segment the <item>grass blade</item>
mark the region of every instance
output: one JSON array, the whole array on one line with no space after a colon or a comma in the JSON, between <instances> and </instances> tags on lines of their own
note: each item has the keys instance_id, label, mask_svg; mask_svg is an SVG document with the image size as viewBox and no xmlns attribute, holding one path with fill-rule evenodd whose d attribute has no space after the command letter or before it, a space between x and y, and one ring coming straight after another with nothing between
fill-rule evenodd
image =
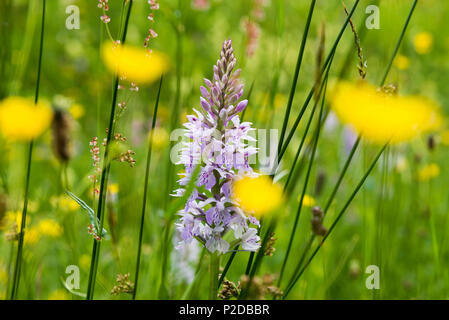
<instances>
[{"instance_id":1,"label":"grass blade","mask_svg":"<svg viewBox=\"0 0 449 320\"><path fill-rule=\"evenodd\" d=\"M290 92L286 110L282 127L281 136L280 134L278 149L278 154L280 153L282 146L289 118L294 97L296 90L297 82L299 74L301 67L302 61L307 40L314 9L315 8L316 0L312 0L311 4L310 4L308 16L305 27L298 55L297 62Z\"/></svg>"},{"instance_id":2,"label":"grass blade","mask_svg":"<svg viewBox=\"0 0 449 320\"><path fill-rule=\"evenodd\" d=\"M280 163L281 160L297 128L308 105L314 94L315 90L315 84L310 90L308 96L307 96L303 105L295 121L293 126L288 135L286 140L279 149L280 150L279 154L279 158L277 162ZM322 69L321 74L323 74L328 66L331 63L337 47L348 24L354 12L358 5L360 0L357 0L354 4L343 25L332 47L332 48L325 61Z\"/></svg>"},{"instance_id":3,"label":"grass blade","mask_svg":"<svg viewBox=\"0 0 449 320\"><path fill-rule=\"evenodd\" d=\"M338 179L337 183L334 187L324 209L324 214L326 213L330 206L341 184L342 180L345 175L348 168L353 158L354 154L358 147L361 139L360 134L352 148ZM383 77L381 81L381 86L383 85L391 69L392 63L399 49L410 21L412 15L414 11L417 4L417 0L415 0L410 10L405 23L390 59ZM304 267L299 273L296 277L296 280L291 279L290 284L294 285L298 280L319 249L319 246L317 249ZM310 240L303 254L303 257L307 253L311 246L315 237L312 235ZM303 260L302 258L299 263L294 272L293 277L295 277L295 274L302 264ZM385 150L385 146L381 151Z\"/></svg>"},{"instance_id":4,"label":"grass blade","mask_svg":"<svg viewBox=\"0 0 449 320\"><path fill-rule=\"evenodd\" d=\"M322 246L331 233L342 216L345 212L360 189L371 172L374 168L378 160L388 145L389 144L385 144L384 146L378 153L368 169L362 178L357 185L355 189L350 196L332 224L328 231L324 236L320 243L309 258L304 266L295 278L287 287L284 294L283 299L285 299L288 295L291 290L296 283L319 251Z\"/></svg>"},{"instance_id":5,"label":"grass blade","mask_svg":"<svg viewBox=\"0 0 449 320\"><path fill-rule=\"evenodd\" d=\"M26 168L26 176L23 207L18 243L18 247L14 269L12 286L11 297L11 301L17 298L20 281L20 275L23 252L23 247L25 232L28 203L29 192L31 173L32 156L33 152L34 141L30 141L28 148L28 154ZM39 51L39 55L36 84L34 101L37 105L39 98L39 94L41 74L42 60L43 53L44 31L45 22L46 0L43 0L42 5L42 11L41 30Z\"/></svg>"},{"instance_id":6,"label":"grass blade","mask_svg":"<svg viewBox=\"0 0 449 320\"><path fill-rule=\"evenodd\" d=\"M145 174L144 187L140 225L138 244L137 259L136 263L135 280L134 284L135 284L132 298L135 300L138 287L139 274L141 257L141 251L143 236L145 215L146 213L146 207L148 188L150 167L151 161L151 157L153 141L153 135L156 123L159 102L163 78L161 77L158 91L154 108L153 115L151 131L148 143L148 150L146 164Z\"/></svg>"},{"instance_id":7,"label":"grass blade","mask_svg":"<svg viewBox=\"0 0 449 320\"><path fill-rule=\"evenodd\" d=\"M399 38L397 42L394 50L392 55L391 56L386 70L383 76L381 81L380 86L383 86L387 78L392 65L395 58L400 47L406 31L407 29L412 16L418 2L418 0L414 0L414 1L408 15L404 26L402 30Z\"/></svg>"},{"instance_id":8,"label":"grass blade","mask_svg":"<svg viewBox=\"0 0 449 320\"><path fill-rule=\"evenodd\" d=\"M319 138L321 130L321 120L323 113L325 102L326 93L327 85L327 77L326 77L324 86L324 90L318 119L317 122L317 129L315 134L313 147L303 187L294 222L290 236L286 254L284 258L279 277L278 284L281 284L282 279L292 246L295 235L300 217L302 209L303 202L307 189L312 167L313 166Z\"/></svg>"},{"instance_id":9,"label":"grass blade","mask_svg":"<svg viewBox=\"0 0 449 320\"><path fill-rule=\"evenodd\" d=\"M108 158L109 152L109 148L112 137L115 117L115 113L119 81L119 77L116 75L114 82L112 103L111 107L109 123L105 148L103 169L102 172L100 186L98 203L97 216L100 221L100 225L99 229L102 230L104 222L104 207L106 196L107 183L110 169L110 162ZM91 264L89 275L87 295L85 299L89 300L93 299L99 257L101 245L101 241L94 240L93 244ZM129 0L128 9L124 26L121 42L123 45L125 42L133 0Z\"/></svg>"}]
</instances>

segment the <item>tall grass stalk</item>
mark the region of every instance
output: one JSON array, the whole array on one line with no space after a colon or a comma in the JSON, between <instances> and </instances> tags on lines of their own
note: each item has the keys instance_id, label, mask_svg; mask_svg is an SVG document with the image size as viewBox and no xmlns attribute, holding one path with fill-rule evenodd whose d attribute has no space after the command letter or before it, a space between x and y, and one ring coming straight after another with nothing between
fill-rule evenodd
<instances>
[{"instance_id":1,"label":"tall grass stalk","mask_svg":"<svg viewBox=\"0 0 449 320\"><path fill-rule=\"evenodd\" d=\"M156 125L156 121L163 78L163 77L160 78L159 87L152 117L152 123L151 130L148 143L148 149L146 163L145 173L144 188L142 202L142 207L139 232L138 245L136 266L135 277L135 282L133 294L132 298L135 300L137 292L138 286L139 275L141 256L141 252L143 236L146 209L148 189L151 159L153 140L154 130Z\"/></svg>"},{"instance_id":2,"label":"tall grass stalk","mask_svg":"<svg viewBox=\"0 0 449 320\"><path fill-rule=\"evenodd\" d=\"M388 145L387 142L380 150L365 173L348 199L345 203L343 207L339 212L336 218L330 227L328 231L323 237L320 243L309 258L296 277L289 284L284 292L283 299L286 299L291 290L296 283L299 279L318 252L323 245L326 240L334 229L336 225L343 215L360 189L371 172L373 170L379 159Z\"/></svg>"},{"instance_id":3,"label":"tall grass stalk","mask_svg":"<svg viewBox=\"0 0 449 320\"><path fill-rule=\"evenodd\" d=\"M384 85L387 78L392 65L401 45L403 39L416 6L417 6L418 0L414 0L414 1L408 15L404 26L402 30L399 38L396 44L395 48L391 57L388 63L387 68L382 78L380 86Z\"/></svg>"},{"instance_id":4,"label":"tall grass stalk","mask_svg":"<svg viewBox=\"0 0 449 320\"><path fill-rule=\"evenodd\" d=\"M314 137L312 151L309 161L304 183L303 184L303 188L300 197L299 203L289 240L286 254L285 255L281 269L280 275L278 280L278 284L280 284L285 270L296 232L302 209L304 197L305 197L309 180L315 157L319 138L321 130L321 120L323 113L325 103L327 84L327 75L326 77L322 99L319 115L317 122L317 129Z\"/></svg>"},{"instance_id":5,"label":"tall grass stalk","mask_svg":"<svg viewBox=\"0 0 449 320\"><path fill-rule=\"evenodd\" d=\"M361 136L359 135L351 150L349 155L340 174L336 184L335 184L330 196L323 211L325 215L333 201L338 190L356 151L359 145L361 140ZM415 0L413 3L406 20L401 32L400 36L395 46L395 48L391 56L387 65L386 70L379 86L383 86L389 73L391 69L392 64L397 54L409 24L412 15L416 7L418 0ZM327 237L327 233L317 248L305 266L298 272L308 251L311 247L313 243L315 237L313 234L307 244L305 249L297 266L293 274L292 279L289 286L294 284L298 280L305 269L311 261L322 244ZM383 151L385 150L386 146L380 151L379 158ZM340 217L340 215L336 220L332 226L334 226L337 221ZM285 300L286 295L284 295Z\"/></svg>"},{"instance_id":6,"label":"tall grass stalk","mask_svg":"<svg viewBox=\"0 0 449 320\"><path fill-rule=\"evenodd\" d=\"M215 253L211 253L210 256L210 266L209 271L210 281L209 300L216 300L217 298L218 285L219 281L218 274L219 276L220 257L219 255Z\"/></svg>"},{"instance_id":7,"label":"tall grass stalk","mask_svg":"<svg viewBox=\"0 0 449 320\"><path fill-rule=\"evenodd\" d=\"M312 0L310 4L309 11L301 43L298 55L297 62L290 92L286 110L285 114L278 146L278 152L279 154L282 147L283 141L287 127L288 122L294 97L296 90L298 78L301 67L302 62L306 44L313 14L316 3L316 0Z\"/></svg>"},{"instance_id":8,"label":"tall grass stalk","mask_svg":"<svg viewBox=\"0 0 449 320\"><path fill-rule=\"evenodd\" d=\"M104 209L106 197L106 192L109 173L111 165L110 159L108 158L109 154L109 148L113 133L115 118L115 111L117 103L117 99L119 80L118 74L117 76L116 74L114 82L112 102L105 149L103 161L103 168L101 176L99 195L97 211L97 217L100 221L99 226L99 230L103 230L104 220ZM101 245L101 241L94 240L93 245L91 263L89 275L88 286L86 297L87 300L92 300L94 295L95 284ZM130 0L128 6L124 27L121 39L121 44L125 44L126 37L133 0Z\"/></svg>"},{"instance_id":9,"label":"tall grass stalk","mask_svg":"<svg viewBox=\"0 0 449 320\"><path fill-rule=\"evenodd\" d=\"M14 270L11 294L11 301L17 298L20 281L22 259L23 257L23 248L26 224L28 204L32 160L34 141L32 140L29 144L28 149L28 153L26 167L26 176L24 194L24 198L21 222L19 234L18 246ZM42 60L43 53L44 33L45 20L46 0L42 0L42 7L41 32L40 38L39 54L35 92L35 97L34 101L37 105L39 98L39 94L41 74Z\"/></svg>"},{"instance_id":10,"label":"tall grass stalk","mask_svg":"<svg viewBox=\"0 0 449 320\"><path fill-rule=\"evenodd\" d=\"M234 259L240 245L237 245L232 252L222 272L218 282L218 288L220 287Z\"/></svg>"},{"instance_id":11,"label":"tall grass stalk","mask_svg":"<svg viewBox=\"0 0 449 320\"><path fill-rule=\"evenodd\" d=\"M350 153L337 180L337 182L334 186L323 210L323 216L325 217L328 210L340 186L348 168L356 151L357 147L361 140L360 135L358 137L350 152ZM307 242L303 252L295 269L293 273L292 278L298 273L304 261L307 254L311 247L316 236L312 234ZM279 283L280 285L280 280Z\"/></svg>"},{"instance_id":12,"label":"tall grass stalk","mask_svg":"<svg viewBox=\"0 0 449 320\"><path fill-rule=\"evenodd\" d=\"M315 93L315 84L310 90L300 110L298 115L295 120L294 124L287 137L285 143L282 143L278 150L280 150L278 154L278 162L279 164L297 128L307 107ZM361 0L356 0L343 25L339 32L339 33L322 67L321 74L323 74L330 63L336 51L338 45L351 18L360 1ZM287 124L283 123L283 127Z\"/></svg>"},{"instance_id":13,"label":"tall grass stalk","mask_svg":"<svg viewBox=\"0 0 449 320\"><path fill-rule=\"evenodd\" d=\"M173 22L173 27L176 34L176 87L172 115L170 123L170 131L174 130L178 124L181 108L182 80L183 58L183 40L182 21ZM161 281L158 296L159 299L167 299L167 294L166 282L167 268L169 262L170 244L168 243L170 238L172 219L166 219L163 234L163 242L161 244L162 261L161 266ZM167 164L165 184L165 195L167 195L164 199L164 209L166 209L169 202L170 196L168 196L171 192L173 185L173 181L174 167L170 158L170 153L175 142L171 141L166 157ZM181 8L181 1L178 1L178 7Z\"/></svg>"},{"instance_id":14,"label":"tall grass stalk","mask_svg":"<svg viewBox=\"0 0 449 320\"><path fill-rule=\"evenodd\" d=\"M251 84L247 94L247 98L246 98L249 102L253 91L253 90L255 82L255 80L253 80ZM249 108L245 108L242 113L240 118L243 123L244 114L245 116L246 110Z\"/></svg>"},{"instance_id":15,"label":"tall grass stalk","mask_svg":"<svg viewBox=\"0 0 449 320\"><path fill-rule=\"evenodd\" d=\"M276 226L276 220L273 218L263 238L261 247L255 261L254 260L255 253L251 251L249 258L245 274L250 276L255 274L263 258L263 249L265 244ZM283 155L306 109L309 103L316 91L316 84L314 84L309 93L298 116L297 117L293 128L290 132L288 137L286 143L281 146L278 146L278 159L277 163L280 163ZM337 37L328 56L327 56L320 73L320 77L332 63L332 60L339 42L350 19L358 5L360 0L357 0L354 4ZM242 290L239 298L244 298L246 294L246 290ZM286 127L288 120L284 118L283 127ZM274 171L275 173L278 167L274 167L272 171L274 177ZM251 278L248 285L248 288L251 284ZM324 78L320 85L322 86L324 82ZM310 15L310 9L309 11L309 17Z\"/></svg>"},{"instance_id":16,"label":"tall grass stalk","mask_svg":"<svg viewBox=\"0 0 449 320\"><path fill-rule=\"evenodd\" d=\"M264 256L265 249L269 239L275 228L276 224L276 218L272 218L265 233L265 236L263 237L261 245L256 255L250 256L250 260L248 263L246 273L249 277L249 281L245 287L243 287L238 298L242 300L246 299L249 291L252 284L253 279L257 272ZM251 265L251 263L255 257L254 261Z\"/></svg>"},{"instance_id":17,"label":"tall grass stalk","mask_svg":"<svg viewBox=\"0 0 449 320\"><path fill-rule=\"evenodd\" d=\"M273 218L263 238L261 248L260 248L255 261L252 267L251 264L254 254L255 253L251 253L247 268L251 268L249 283L246 290L243 290L239 297L244 299L251 284L252 278L256 273L262 261L263 257L264 246L268 240L271 234L274 231L277 221ZM294 125L289 134L286 141L282 146L278 148L278 157L277 162L279 164L302 118L310 101L316 92L317 84L315 83L311 89L295 121ZM332 63L335 52L343 34L360 0L357 0L354 4L343 25L323 65L319 74L319 78L329 69ZM326 79L322 79L320 84L322 87ZM271 172L276 172L277 168L275 167ZM285 119L282 127L286 126Z\"/></svg>"},{"instance_id":18,"label":"tall grass stalk","mask_svg":"<svg viewBox=\"0 0 449 320\"><path fill-rule=\"evenodd\" d=\"M307 137L317 106L320 100L319 97L321 97L323 89L325 88L325 84L327 81L330 69L330 64L327 70L322 83L316 83L316 87L320 86L320 88L317 92L317 99L316 99L307 123L302 137L298 148L295 155L294 160L291 167L286 181L284 185L283 190L284 194L287 192L289 184L293 176L294 171L301 152ZM322 121L320 116L320 125L315 129L318 130L322 127ZM315 130L314 137L316 133Z\"/></svg>"},{"instance_id":19,"label":"tall grass stalk","mask_svg":"<svg viewBox=\"0 0 449 320\"><path fill-rule=\"evenodd\" d=\"M176 53L175 51L176 59L176 87L172 112L172 115L170 119L170 131L173 131L177 126L179 121L179 117L181 109L181 103L180 105L182 90L182 80L183 58L183 40L182 21L172 24L176 35ZM170 146L167 153L167 166L166 179L165 194L168 195L172 190L172 179L174 167L170 159L170 152L175 142L171 141ZM170 197L166 196L164 204L164 209L167 207ZM179 1L178 7L181 7L181 2Z\"/></svg>"}]
</instances>

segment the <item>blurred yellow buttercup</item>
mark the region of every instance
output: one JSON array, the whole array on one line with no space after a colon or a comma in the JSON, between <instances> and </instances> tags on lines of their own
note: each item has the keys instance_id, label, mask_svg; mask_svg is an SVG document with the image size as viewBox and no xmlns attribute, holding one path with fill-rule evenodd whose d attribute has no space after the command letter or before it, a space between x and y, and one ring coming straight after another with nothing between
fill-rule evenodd
<instances>
[{"instance_id":1,"label":"blurred yellow buttercup","mask_svg":"<svg viewBox=\"0 0 449 320\"><path fill-rule=\"evenodd\" d=\"M302 205L305 207L313 207L316 203L315 199L311 196L306 194L304 196ZM298 201L300 201L301 197L299 194Z\"/></svg>"},{"instance_id":2,"label":"blurred yellow buttercup","mask_svg":"<svg viewBox=\"0 0 449 320\"><path fill-rule=\"evenodd\" d=\"M75 211L79 209L79 206L77 202L72 199L68 196L64 194L65 195L51 197L50 202L54 207L60 209L64 211Z\"/></svg>"},{"instance_id":3,"label":"blurred yellow buttercup","mask_svg":"<svg viewBox=\"0 0 449 320\"><path fill-rule=\"evenodd\" d=\"M34 245L38 243L41 237L41 235L37 227L32 227L31 228L25 229L24 238L24 244L29 245Z\"/></svg>"},{"instance_id":4,"label":"blurred yellow buttercup","mask_svg":"<svg viewBox=\"0 0 449 320\"><path fill-rule=\"evenodd\" d=\"M103 45L102 50L102 57L105 64L111 72L116 73L130 81L140 84L150 83L155 81L163 74L168 71L169 64L167 56L160 52L154 50L150 52L146 50L133 46L108 43Z\"/></svg>"},{"instance_id":5,"label":"blurred yellow buttercup","mask_svg":"<svg viewBox=\"0 0 449 320\"><path fill-rule=\"evenodd\" d=\"M398 143L408 141L418 136L419 134L437 129L441 124L441 117L439 113L439 107L434 103L418 96L399 96L380 92L373 86L365 82L356 83L342 82L337 85L330 98L331 105L341 122L350 126L359 134L368 141L379 144L392 143Z\"/></svg>"},{"instance_id":6,"label":"blurred yellow buttercup","mask_svg":"<svg viewBox=\"0 0 449 320\"><path fill-rule=\"evenodd\" d=\"M421 168L418 172L418 177L419 181L427 181L439 176L440 172L440 169L438 165L434 163L431 163Z\"/></svg>"},{"instance_id":7,"label":"blurred yellow buttercup","mask_svg":"<svg viewBox=\"0 0 449 320\"><path fill-rule=\"evenodd\" d=\"M430 52L432 48L433 44L433 35L428 32L420 32L414 37L413 42L415 50L417 53L422 55Z\"/></svg>"},{"instance_id":8,"label":"blurred yellow buttercup","mask_svg":"<svg viewBox=\"0 0 449 320\"><path fill-rule=\"evenodd\" d=\"M410 59L407 57L403 55L398 55L394 60L394 64L397 68L401 70L405 70L409 68L410 64Z\"/></svg>"},{"instance_id":9,"label":"blurred yellow buttercup","mask_svg":"<svg viewBox=\"0 0 449 320\"><path fill-rule=\"evenodd\" d=\"M85 112L84 108L81 104L75 103L76 104L72 104L69 108L69 111L71 115L75 120L79 119L84 116Z\"/></svg>"},{"instance_id":10,"label":"blurred yellow buttercup","mask_svg":"<svg viewBox=\"0 0 449 320\"><path fill-rule=\"evenodd\" d=\"M108 192L112 195L117 195L119 191L119 185L116 183L112 183L108 185Z\"/></svg>"},{"instance_id":11,"label":"blurred yellow buttercup","mask_svg":"<svg viewBox=\"0 0 449 320\"><path fill-rule=\"evenodd\" d=\"M39 222L39 223L37 228L41 235L52 237L56 238L62 235L62 229L61 225L57 222L51 219L44 219Z\"/></svg>"},{"instance_id":12,"label":"blurred yellow buttercup","mask_svg":"<svg viewBox=\"0 0 449 320\"><path fill-rule=\"evenodd\" d=\"M170 139L168 132L163 128L159 127L155 127L152 134L150 130L150 138L152 135L152 139L153 147L156 150L161 150L169 143Z\"/></svg>"},{"instance_id":13,"label":"blurred yellow buttercup","mask_svg":"<svg viewBox=\"0 0 449 320\"><path fill-rule=\"evenodd\" d=\"M444 130L440 135L441 143L447 146L449 146L449 130Z\"/></svg>"},{"instance_id":14,"label":"blurred yellow buttercup","mask_svg":"<svg viewBox=\"0 0 449 320\"><path fill-rule=\"evenodd\" d=\"M264 175L262 175L255 178L249 177L245 177L234 182L233 187L233 194L234 198L240 205L243 210L249 213L251 213L258 217L271 212L278 208L283 202L282 188L278 184L273 183L272 179Z\"/></svg>"},{"instance_id":15,"label":"blurred yellow buttercup","mask_svg":"<svg viewBox=\"0 0 449 320\"><path fill-rule=\"evenodd\" d=\"M0 102L0 133L6 138L12 141L29 141L38 137L50 126L53 115L51 108L45 103L39 103L35 105L32 100L26 98L11 96Z\"/></svg>"}]
</instances>

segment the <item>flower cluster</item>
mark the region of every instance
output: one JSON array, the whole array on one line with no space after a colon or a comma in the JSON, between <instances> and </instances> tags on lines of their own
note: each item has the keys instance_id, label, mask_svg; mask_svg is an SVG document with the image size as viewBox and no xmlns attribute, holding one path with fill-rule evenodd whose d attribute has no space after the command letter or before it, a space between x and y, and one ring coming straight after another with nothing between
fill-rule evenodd
<instances>
[{"instance_id":1,"label":"flower cluster","mask_svg":"<svg viewBox=\"0 0 449 320\"><path fill-rule=\"evenodd\" d=\"M116 279L117 285L115 285L111 291L112 296L113 295L117 295L121 293L126 293L131 294L134 292L135 284L131 282L130 277L130 273L125 273L127 274L118 274Z\"/></svg>"},{"instance_id":2,"label":"flower cluster","mask_svg":"<svg viewBox=\"0 0 449 320\"><path fill-rule=\"evenodd\" d=\"M245 122L241 123L238 114L247 106L248 100L239 101L243 93L243 85L239 80L240 70L234 71L236 60L234 56L231 40L226 40L223 45L219 59L214 67L213 81L205 79L206 87L201 87L201 111L195 110L196 115L189 115L185 128L185 135L189 141L184 143L178 164L185 165L185 173L179 181L181 188L176 190L174 196L182 196L185 192L184 186L188 184L197 166L201 166L194 190L190 196L185 207L180 213L181 217L176 226L182 238L178 248L182 248L184 244L196 239L202 243L211 252L226 253L231 246L240 244L243 250L256 251L260 246L256 228L250 225L259 226L257 219L244 213L237 203L231 196L231 183L241 175L256 175L249 164L248 158L257 153L257 149L249 144L254 138L249 135L252 130L251 123ZM224 239L225 235L230 238L234 237L231 243Z\"/></svg>"},{"instance_id":3,"label":"flower cluster","mask_svg":"<svg viewBox=\"0 0 449 320\"><path fill-rule=\"evenodd\" d=\"M155 0L148 0L148 4L150 5L151 12L148 16L148 19L151 23L152 26L154 24L154 11L159 10L159 3ZM145 39L144 43L144 47L147 48L150 52L151 54L151 49L149 49L149 41L153 38L155 38L159 35L154 31L153 27L151 26L148 31L147 37Z\"/></svg>"},{"instance_id":4,"label":"flower cluster","mask_svg":"<svg viewBox=\"0 0 449 320\"><path fill-rule=\"evenodd\" d=\"M103 9L103 15L100 17L101 21L105 23L106 24L110 22L110 17L105 13L110 10L109 9L108 0L98 0L97 8Z\"/></svg>"},{"instance_id":5,"label":"flower cluster","mask_svg":"<svg viewBox=\"0 0 449 320\"><path fill-rule=\"evenodd\" d=\"M94 185L94 194L98 194L99 190L95 186L98 181L98 175L101 174L100 159L100 149L98 145L98 139L97 137L93 137L89 144L91 148L90 147L90 152L92 156L94 171L94 173L88 177L93 183Z\"/></svg>"},{"instance_id":6,"label":"flower cluster","mask_svg":"<svg viewBox=\"0 0 449 320\"><path fill-rule=\"evenodd\" d=\"M98 234L96 230L96 228L94 224L88 224L87 229L88 229L88 233L93 236L94 239L98 241L101 241L101 237Z\"/></svg>"}]
</instances>

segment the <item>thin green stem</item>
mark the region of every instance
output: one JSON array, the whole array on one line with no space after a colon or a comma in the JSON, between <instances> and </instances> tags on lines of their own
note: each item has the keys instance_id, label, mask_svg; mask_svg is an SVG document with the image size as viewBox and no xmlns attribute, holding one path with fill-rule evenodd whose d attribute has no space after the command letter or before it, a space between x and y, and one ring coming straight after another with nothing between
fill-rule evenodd
<instances>
[{"instance_id":1,"label":"thin green stem","mask_svg":"<svg viewBox=\"0 0 449 320\"><path fill-rule=\"evenodd\" d=\"M23 246L25 233L28 204L29 192L31 173L32 156L33 152L34 141L33 140L29 143L28 150L28 154L26 168L26 176L24 194L24 198L22 215L20 229L18 247L14 269L11 296L11 301L17 298L20 281L22 259L23 257ZM46 0L43 0L42 5L42 12L41 29L37 75L34 103L37 104L39 99L39 94L41 74L42 60L43 52L44 34L45 18Z\"/></svg>"},{"instance_id":2,"label":"thin green stem","mask_svg":"<svg viewBox=\"0 0 449 320\"><path fill-rule=\"evenodd\" d=\"M146 208L149 178L151 159L153 140L154 129L155 129L159 102L163 78L163 77L160 78L159 87L152 117L152 125L148 143L148 150L146 162L145 176L144 189L142 203L142 208L139 233L138 246L136 266L135 277L135 284L132 298L135 300L138 287L139 274L141 257L141 252L143 236L145 216L146 212Z\"/></svg>"},{"instance_id":3,"label":"thin green stem","mask_svg":"<svg viewBox=\"0 0 449 320\"><path fill-rule=\"evenodd\" d=\"M255 82L255 81L254 79L250 86L247 96L246 100L250 101L250 100L253 90ZM249 108L245 108L242 112L240 119L242 122L245 115L246 111Z\"/></svg>"},{"instance_id":4,"label":"thin green stem","mask_svg":"<svg viewBox=\"0 0 449 320\"><path fill-rule=\"evenodd\" d=\"M247 285L240 291L239 299L246 299L253 279L258 270L264 256L266 245L269 239L275 228L276 224L276 218L273 218L270 223L264 236L260 247L256 255L252 251L252 256L250 256L250 260L248 263L247 269L245 274L249 276L249 280ZM254 257L255 256L255 261L251 264Z\"/></svg>"},{"instance_id":5,"label":"thin green stem","mask_svg":"<svg viewBox=\"0 0 449 320\"><path fill-rule=\"evenodd\" d=\"M97 213L97 217L100 221L99 226L99 232L103 231L104 219L104 208L106 196L107 183L111 164L109 157L109 148L113 133L115 118L115 113L119 81L119 77L116 75L114 80L113 95L109 122L103 162L103 168L101 177ZM98 267L98 263L101 245L101 241L94 240L92 252L91 265L89 274L88 287L86 297L87 300L92 300L93 298L96 280L96 276ZM121 43L124 44L125 42L133 0L130 0L129 2Z\"/></svg>"},{"instance_id":6,"label":"thin green stem","mask_svg":"<svg viewBox=\"0 0 449 320\"><path fill-rule=\"evenodd\" d=\"M315 8L316 0L312 0L309 9L308 17L306 23L298 55L297 62L290 92L286 110L283 123L281 134L279 140L278 151L278 155L280 152L282 147L283 141L287 127L292 105L297 86L297 82L302 62L309 31L314 9Z\"/></svg>"},{"instance_id":7,"label":"thin green stem","mask_svg":"<svg viewBox=\"0 0 449 320\"><path fill-rule=\"evenodd\" d=\"M217 298L218 284L219 281L218 276L219 271L220 257L215 253L211 253L210 258L210 267L209 271L210 275L210 285L209 296L209 300L216 300Z\"/></svg>"},{"instance_id":8,"label":"thin green stem","mask_svg":"<svg viewBox=\"0 0 449 320\"><path fill-rule=\"evenodd\" d=\"M315 115L316 108L320 100L319 97L315 102L311 112L311 114L308 121L299 146L295 155L293 163L290 170L285 184L283 188L283 189L284 194L287 190L295 169L298 160L304 144L313 119L314 113ZM330 65L326 72L325 76L321 84L320 85L320 89L317 96L320 97L324 88L324 85L327 81L330 69ZM322 123L320 123L320 128L322 125Z\"/></svg>"},{"instance_id":9,"label":"thin green stem","mask_svg":"<svg viewBox=\"0 0 449 320\"><path fill-rule=\"evenodd\" d=\"M298 126L307 107L315 92L315 84L310 90L308 95L294 123L292 128L289 133L285 142L279 148L280 151L277 163L281 163L280 162ZM358 5L360 0L357 0L354 4L343 25L333 45L331 50L326 58L321 71L321 75L324 73L329 64L331 64L334 55L337 47L350 20L354 12Z\"/></svg>"},{"instance_id":10,"label":"thin green stem","mask_svg":"<svg viewBox=\"0 0 449 320\"><path fill-rule=\"evenodd\" d=\"M183 59L183 32L181 26L181 22L178 24L174 23L173 27L175 31L176 35L176 88L173 107L171 119L170 124L170 131L174 130L178 124L181 107L180 103L181 99L182 89L182 81ZM165 184L165 193L163 194L169 195L172 189L173 183L172 179L173 175L174 167L171 161L169 161L170 153L175 142L170 141L170 147L167 151L167 164ZM168 205L170 197L168 196L164 198L163 208L165 209ZM181 5L181 1L178 1L178 10ZM163 259L167 259L167 257L163 257Z\"/></svg>"},{"instance_id":11,"label":"thin green stem","mask_svg":"<svg viewBox=\"0 0 449 320\"><path fill-rule=\"evenodd\" d=\"M315 103L311 113L304 132L299 146L295 155L294 160L292 164L286 181L283 188L283 193L285 194L287 190L294 172L296 167L297 162L303 146L307 137L308 132L313 119L314 114L316 110L317 103Z\"/></svg>"},{"instance_id":12,"label":"thin green stem","mask_svg":"<svg viewBox=\"0 0 449 320\"><path fill-rule=\"evenodd\" d=\"M378 153L368 169L362 178L357 185L355 189L345 203L343 207L338 214L336 218L330 227L328 231L323 237L320 243L309 258L304 266L295 278L287 287L282 298L286 299L289 293L309 265L333 230L338 222L341 218L355 197L369 175L374 168L377 162L384 151L388 145L387 142L381 149Z\"/></svg>"},{"instance_id":13,"label":"thin green stem","mask_svg":"<svg viewBox=\"0 0 449 320\"><path fill-rule=\"evenodd\" d=\"M359 135L357 139L353 146L347 159L336 183L327 202L323 211L324 216L325 216L338 190L341 184L343 179L356 151L361 139ZM302 265L302 264L307 253L310 249L314 239L315 239L315 235L311 235L310 239L306 246L299 262L293 273L293 278L297 273Z\"/></svg>"},{"instance_id":14,"label":"thin green stem","mask_svg":"<svg viewBox=\"0 0 449 320\"><path fill-rule=\"evenodd\" d=\"M314 138L314 142L312 152L307 171L299 203L294 222L290 236L286 254L284 258L279 277L278 282L280 285L282 279L289 256L292 246L293 242L296 232L302 209L303 201L306 193L309 180L311 172L313 166L321 130L321 120L323 113L325 103L327 80L325 80L324 89L319 115L317 122L317 128L316 133Z\"/></svg>"},{"instance_id":15,"label":"thin green stem","mask_svg":"<svg viewBox=\"0 0 449 320\"><path fill-rule=\"evenodd\" d=\"M337 183L334 187L324 209L324 213L327 212L341 184L342 180L345 175L353 156L359 145L361 138L360 134L352 148L349 156L345 163L344 167L338 179ZM388 64L383 78L381 81L381 86L383 85L391 69L392 63L399 49L413 13L417 4L417 0L415 0L411 8L401 33L394 50L391 56ZM302 271L296 276L296 280L293 280L289 283L295 283L301 275L303 271ZM304 253L307 253L310 248L313 241L309 241L310 245L306 248ZM313 258L317 251L316 251L309 260L306 266L301 270L304 270ZM302 262L301 260L297 267L298 270ZM312 234L312 239L316 238ZM295 272L293 276L295 276Z\"/></svg>"},{"instance_id":16,"label":"thin green stem","mask_svg":"<svg viewBox=\"0 0 449 320\"><path fill-rule=\"evenodd\" d=\"M397 42L394 50L392 55L391 56L386 70L381 81L380 86L383 86L387 78L392 65L395 58L399 49L403 39L408 26L414 11L418 2L418 0L414 0L414 1L410 10L404 26L402 30L399 38Z\"/></svg>"},{"instance_id":17,"label":"thin green stem","mask_svg":"<svg viewBox=\"0 0 449 320\"><path fill-rule=\"evenodd\" d=\"M240 245L237 245L234 249L234 250L231 254L230 258L229 258L221 275L218 282L218 288L220 287L231 265L234 259Z\"/></svg>"},{"instance_id":18,"label":"thin green stem","mask_svg":"<svg viewBox=\"0 0 449 320\"><path fill-rule=\"evenodd\" d=\"M346 160L342 170L335 185L323 210L323 213L326 214L332 203L337 193L349 166L352 161L354 155L359 145L361 140L361 136L359 135L356 140L352 147L347 159Z\"/></svg>"},{"instance_id":19,"label":"thin green stem","mask_svg":"<svg viewBox=\"0 0 449 320\"><path fill-rule=\"evenodd\" d=\"M251 252L248 260L247 266L245 271L245 275L249 275L249 274L251 270L252 265L254 258L255 252Z\"/></svg>"}]
</instances>

